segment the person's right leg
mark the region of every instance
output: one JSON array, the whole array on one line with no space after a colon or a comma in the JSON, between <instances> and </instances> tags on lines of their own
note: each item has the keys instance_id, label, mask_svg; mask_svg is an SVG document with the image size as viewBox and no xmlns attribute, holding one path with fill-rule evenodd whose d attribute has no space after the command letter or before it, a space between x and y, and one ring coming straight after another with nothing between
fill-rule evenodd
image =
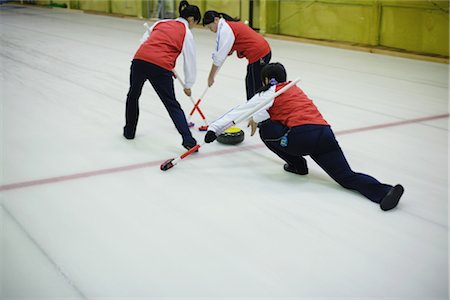
<instances>
[{"instance_id":1,"label":"person's right leg","mask_svg":"<svg viewBox=\"0 0 450 300\"><path fill-rule=\"evenodd\" d=\"M123 134L125 138L130 139L134 139L139 116L139 98L141 94L142 90L144 84L147 79L145 62L137 60L133 60L130 69L130 87L127 95L126 104L125 115L126 123L123 129Z\"/></svg>"},{"instance_id":2,"label":"person's right leg","mask_svg":"<svg viewBox=\"0 0 450 300\"><path fill-rule=\"evenodd\" d=\"M191 133L186 119L185 114L175 96L174 87L172 76L172 72L170 72L157 66L154 66L154 71L151 76L150 81L156 92L160 98L169 114L177 130L182 137L182 144L187 150L193 147L198 143L193 137Z\"/></svg>"},{"instance_id":3,"label":"person's right leg","mask_svg":"<svg viewBox=\"0 0 450 300\"><path fill-rule=\"evenodd\" d=\"M261 78L261 72L262 68L270 62L271 58L271 51L268 54L256 62L248 65L247 68L247 73L245 78L246 88L246 92L247 100L251 99L256 93L263 85Z\"/></svg>"},{"instance_id":4,"label":"person's right leg","mask_svg":"<svg viewBox=\"0 0 450 300\"><path fill-rule=\"evenodd\" d=\"M300 155L294 155L287 153L285 148L280 144L282 137L288 132L289 128L285 126L278 122L274 122L270 120L268 120L260 124L259 132L261 139L268 148L286 162L284 166L284 171L290 172L301 175L305 175L308 174L308 169L306 160Z\"/></svg>"}]
</instances>

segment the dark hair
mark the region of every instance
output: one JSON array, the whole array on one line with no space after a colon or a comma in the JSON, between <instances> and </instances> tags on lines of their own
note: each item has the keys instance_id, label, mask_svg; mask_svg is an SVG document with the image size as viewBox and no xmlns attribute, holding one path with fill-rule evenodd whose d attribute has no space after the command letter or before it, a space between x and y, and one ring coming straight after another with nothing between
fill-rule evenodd
<instances>
[{"instance_id":1,"label":"dark hair","mask_svg":"<svg viewBox=\"0 0 450 300\"><path fill-rule=\"evenodd\" d=\"M206 11L203 17L203 26L207 25L213 22L216 17L220 18L224 18L225 20L235 22L240 21L240 19L238 18L233 18L227 14L225 13L218 12L213 10Z\"/></svg>"},{"instance_id":2,"label":"dark hair","mask_svg":"<svg viewBox=\"0 0 450 300\"><path fill-rule=\"evenodd\" d=\"M287 78L287 74L285 69L283 65L281 63L275 62L277 63L270 63L263 67L261 71L261 81L262 81L264 85L266 77L269 81L269 83L260 88L257 92L258 93L265 91L266 91L273 85L280 83L286 82Z\"/></svg>"},{"instance_id":3,"label":"dark hair","mask_svg":"<svg viewBox=\"0 0 450 300\"><path fill-rule=\"evenodd\" d=\"M179 11L180 17L181 17L187 20L188 17L193 17L194 19L194 21L200 22L201 20L201 15L200 11L198 7L194 5L189 5L188 1L184 1L184 0L180 2L179 7Z\"/></svg>"}]
</instances>

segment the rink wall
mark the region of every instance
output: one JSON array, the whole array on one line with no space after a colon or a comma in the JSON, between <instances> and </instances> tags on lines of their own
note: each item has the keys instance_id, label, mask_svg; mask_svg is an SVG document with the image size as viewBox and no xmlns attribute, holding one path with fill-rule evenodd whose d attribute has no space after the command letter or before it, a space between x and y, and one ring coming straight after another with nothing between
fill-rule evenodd
<instances>
[{"instance_id":1,"label":"rink wall","mask_svg":"<svg viewBox=\"0 0 450 300\"><path fill-rule=\"evenodd\" d=\"M404 0L255 0L191 0L190 3L199 6L202 12L209 10L215 10L225 12L234 17L249 21L249 25L263 34L271 34L352 45L385 48L401 52L410 52L423 55L449 57L449 1L443 0L424 0L420 1ZM37 0L19 2L32 3L40 5L63 5L71 9L76 9L144 18L173 18L178 16L178 8L179 0L165 0L163 6L159 0Z\"/></svg>"},{"instance_id":2,"label":"rink wall","mask_svg":"<svg viewBox=\"0 0 450 300\"><path fill-rule=\"evenodd\" d=\"M260 1L265 2L267 14L265 19L261 19L260 23L261 32L315 39L351 43L363 45L386 47L426 54L440 55L448 57L449 49L449 1L360 0L286 1Z\"/></svg>"}]
</instances>

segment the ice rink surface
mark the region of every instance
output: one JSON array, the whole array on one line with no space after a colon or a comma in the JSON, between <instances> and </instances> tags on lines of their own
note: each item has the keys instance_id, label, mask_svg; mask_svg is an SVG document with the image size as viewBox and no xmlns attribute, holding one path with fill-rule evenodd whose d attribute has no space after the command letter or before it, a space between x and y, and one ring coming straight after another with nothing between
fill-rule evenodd
<instances>
[{"instance_id":1,"label":"ice rink surface","mask_svg":"<svg viewBox=\"0 0 450 300\"><path fill-rule=\"evenodd\" d=\"M250 137L246 124L239 124L246 134L244 142L237 146L209 143L165 173L159 169L160 163L184 153L180 138L161 102L148 83L140 99L141 110L136 139L127 141L122 135L130 63L144 31L143 20L110 17L60 9L51 9L4 4L0 6L1 110L1 298L5 300L90 299L114 300L149 299L448 299L448 100L449 65L287 41L268 39L273 51L272 61L285 64L290 79L301 78L299 85L314 101L332 126L353 170L373 175L382 182L403 185L406 191L398 207L387 213L357 193L341 188L308 158L310 175L300 176L283 171L283 162L263 145L258 136ZM245 100L246 61L233 56L228 58L200 106L209 122ZM198 79L192 91L197 98L205 88L216 36L203 28L193 29L197 49ZM176 96L187 114L193 106L176 81ZM199 142L203 139L204 133L194 128L192 132ZM202 126L201 120L196 113L192 120ZM181 56L176 69L182 74Z\"/></svg>"}]
</instances>

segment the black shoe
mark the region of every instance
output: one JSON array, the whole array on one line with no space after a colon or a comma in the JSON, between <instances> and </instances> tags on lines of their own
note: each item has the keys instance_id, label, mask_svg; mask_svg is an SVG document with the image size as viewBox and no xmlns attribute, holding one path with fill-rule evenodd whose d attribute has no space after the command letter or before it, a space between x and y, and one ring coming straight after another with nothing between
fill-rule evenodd
<instances>
[{"instance_id":1,"label":"black shoe","mask_svg":"<svg viewBox=\"0 0 450 300\"><path fill-rule=\"evenodd\" d=\"M183 145L184 148L188 150L192 149L193 147L197 146L197 144L192 146L188 145ZM198 152L198 149L194 151L194 152Z\"/></svg>"},{"instance_id":2,"label":"black shoe","mask_svg":"<svg viewBox=\"0 0 450 300\"><path fill-rule=\"evenodd\" d=\"M300 175L307 175L308 173L308 169L306 166L304 169L300 170L286 163L285 165L284 163L284 170L288 172L294 173Z\"/></svg>"},{"instance_id":3,"label":"black shoe","mask_svg":"<svg viewBox=\"0 0 450 300\"><path fill-rule=\"evenodd\" d=\"M189 150L197 145L197 143L196 139L191 136L187 137L183 137L182 144L183 147Z\"/></svg>"},{"instance_id":4,"label":"black shoe","mask_svg":"<svg viewBox=\"0 0 450 300\"><path fill-rule=\"evenodd\" d=\"M123 135L126 139L134 139L135 135L135 130L129 130L125 127L124 126Z\"/></svg>"},{"instance_id":5,"label":"black shoe","mask_svg":"<svg viewBox=\"0 0 450 300\"><path fill-rule=\"evenodd\" d=\"M382 200L380 203L380 207L383 211L387 211L392 209L396 207L401 197L404 192L404 190L403 186L398 184L392 188L391 189Z\"/></svg>"}]
</instances>

